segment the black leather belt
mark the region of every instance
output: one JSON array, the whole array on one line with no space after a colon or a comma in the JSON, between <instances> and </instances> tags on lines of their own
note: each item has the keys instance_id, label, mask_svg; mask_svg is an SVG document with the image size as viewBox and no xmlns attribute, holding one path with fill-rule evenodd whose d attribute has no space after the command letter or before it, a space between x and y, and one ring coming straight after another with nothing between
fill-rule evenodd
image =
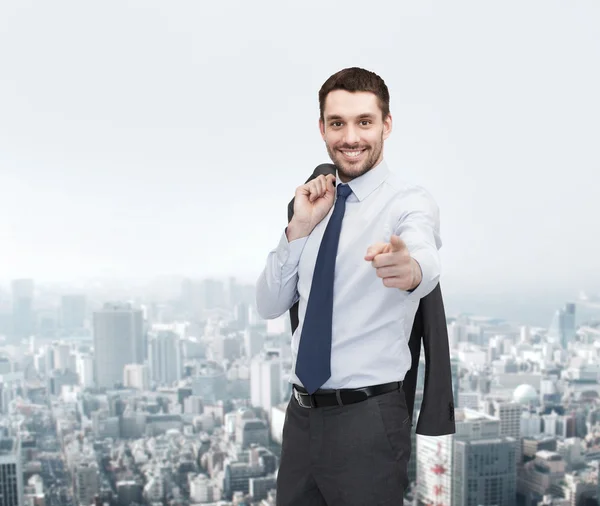
<instances>
[{"instance_id":1,"label":"black leather belt","mask_svg":"<svg viewBox=\"0 0 600 506\"><path fill-rule=\"evenodd\" d=\"M306 408L310 408L332 406L338 406L352 404L363 401L371 397L384 394L402 388L402 382L393 382L384 384L354 389L320 390L311 395L303 388L293 384L293 393L294 397L300 406Z\"/></svg>"}]
</instances>

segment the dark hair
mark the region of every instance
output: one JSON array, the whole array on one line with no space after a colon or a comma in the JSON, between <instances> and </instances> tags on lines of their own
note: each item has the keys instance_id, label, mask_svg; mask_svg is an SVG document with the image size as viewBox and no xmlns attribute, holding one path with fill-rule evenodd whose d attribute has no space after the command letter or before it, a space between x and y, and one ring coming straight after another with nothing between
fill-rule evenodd
<instances>
[{"instance_id":1,"label":"dark hair","mask_svg":"<svg viewBox=\"0 0 600 506\"><path fill-rule=\"evenodd\" d=\"M373 72L357 67L349 67L341 70L329 77L322 86L319 93L320 118L324 121L324 108L326 98L329 92L336 90L344 90L352 92L356 92L361 91L374 93L377 97L379 105L382 111L383 120L390 114L389 105L390 98L388 89L383 79Z\"/></svg>"}]
</instances>

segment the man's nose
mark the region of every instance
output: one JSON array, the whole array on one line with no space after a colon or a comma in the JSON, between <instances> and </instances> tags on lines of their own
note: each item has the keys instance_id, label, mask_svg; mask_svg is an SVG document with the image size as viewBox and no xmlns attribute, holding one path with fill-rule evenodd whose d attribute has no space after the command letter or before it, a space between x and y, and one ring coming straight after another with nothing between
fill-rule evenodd
<instances>
[{"instance_id":1,"label":"man's nose","mask_svg":"<svg viewBox=\"0 0 600 506\"><path fill-rule=\"evenodd\" d=\"M344 140L345 143L351 146L352 146L359 143L360 137L359 133L355 127L348 125L345 131Z\"/></svg>"}]
</instances>

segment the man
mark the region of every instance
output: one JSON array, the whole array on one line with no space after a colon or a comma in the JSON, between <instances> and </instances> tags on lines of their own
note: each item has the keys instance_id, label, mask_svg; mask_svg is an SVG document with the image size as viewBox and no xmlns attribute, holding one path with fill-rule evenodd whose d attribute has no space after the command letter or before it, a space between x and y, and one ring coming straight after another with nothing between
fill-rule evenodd
<instances>
[{"instance_id":1,"label":"man","mask_svg":"<svg viewBox=\"0 0 600 506\"><path fill-rule=\"evenodd\" d=\"M336 175L321 175L296 189L292 217L275 250L271 251L257 284L257 310L264 319L278 318L298 302L299 323L292 337L292 373L293 391L284 422L281 460L277 483L277 504L281 506L331 505L400 505L408 482L407 466L411 453L411 420L401 383L412 363L408 342L419 300L429 294L438 283L440 272L439 208L425 189L403 182L388 167L383 156L383 144L393 131L388 88L379 76L361 68L347 68L329 77L319 92L320 111L319 128L328 153L336 168Z\"/></svg>"}]
</instances>

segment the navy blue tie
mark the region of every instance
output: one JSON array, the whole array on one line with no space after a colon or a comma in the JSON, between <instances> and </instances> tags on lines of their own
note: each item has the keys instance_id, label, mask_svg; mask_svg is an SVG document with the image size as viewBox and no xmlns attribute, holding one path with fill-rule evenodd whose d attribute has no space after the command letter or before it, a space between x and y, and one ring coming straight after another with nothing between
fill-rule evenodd
<instances>
[{"instance_id":1,"label":"navy blue tie","mask_svg":"<svg viewBox=\"0 0 600 506\"><path fill-rule=\"evenodd\" d=\"M340 231L345 210L346 199L352 192L349 186L339 184L337 188L337 197L333 211L322 239L318 253L309 297L300 340L295 372L304 387L311 394L321 387L331 376L332 313L333 309L333 286Z\"/></svg>"}]
</instances>

